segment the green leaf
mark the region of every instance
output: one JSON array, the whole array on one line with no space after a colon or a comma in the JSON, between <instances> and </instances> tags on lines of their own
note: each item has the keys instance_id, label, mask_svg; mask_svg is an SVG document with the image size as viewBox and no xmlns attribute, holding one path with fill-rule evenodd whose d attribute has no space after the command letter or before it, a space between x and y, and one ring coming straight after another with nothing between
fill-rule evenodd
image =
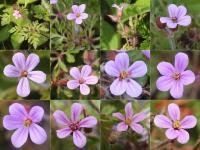
<instances>
[{"instance_id":1,"label":"green leaf","mask_svg":"<svg viewBox=\"0 0 200 150\"><path fill-rule=\"evenodd\" d=\"M10 35L9 31L12 27L12 25L10 24L4 27L0 30L0 36L1 34L0 38L0 42L4 41L8 39Z\"/></svg>"},{"instance_id":2,"label":"green leaf","mask_svg":"<svg viewBox=\"0 0 200 150\"><path fill-rule=\"evenodd\" d=\"M69 53L66 53L67 57L67 61L70 63L74 63L75 61L75 59L73 55Z\"/></svg>"},{"instance_id":3,"label":"green leaf","mask_svg":"<svg viewBox=\"0 0 200 150\"><path fill-rule=\"evenodd\" d=\"M19 49L21 45L24 40L24 36L23 36L18 33L13 33L15 34L12 34L11 38L11 42L14 49Z\"/></svg>"},{"instance_id":4,"label":"green leaf","mask_svg":"<svg viewBox=\"0 0 200 150\"><path fill-rule=\"evenodd\" d=\"M63 71L68 72L68 70L64 62L60 59L58 59L58 62L59 66Z\"/></svg>"},{"instance_id":5,"label":"green leaf","mask_svg":"<svg viewBox=\"0 0 200 150\"><path fill-rule=\"evenodd\" d=\"M17 0L17 3L20 4L24 4L25 6L31 3L38 1L39 0Z\"/></svg>"}]
</instances>

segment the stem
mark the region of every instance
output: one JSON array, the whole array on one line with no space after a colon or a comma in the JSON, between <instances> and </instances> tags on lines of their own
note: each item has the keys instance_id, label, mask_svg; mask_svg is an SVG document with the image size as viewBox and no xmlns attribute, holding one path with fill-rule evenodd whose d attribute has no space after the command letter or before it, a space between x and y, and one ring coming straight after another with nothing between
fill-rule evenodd
<instances>
[{"instance_id":1,"label":"stem","mask_svg":"<svg viewBox=\"0 0 200 150\"><path fill-rule=\"evenodd\" d=\"M4 0L4 5L7 6L7 4L6 0Z\"/></svg>"},{"instance_id":2,"label":"stem","mask_svg":"<svg viewBox=\"0 0 200 150\"><path fill-rule=\"evenodd\" d=\"M119 23L121 27L123 32L125 32L125 30L123 24L122 25L121 20ZM128 45L129 47L129 41L127 37L125 37L126 41L126 42Z\"/></svg>"},{"instance_id":3,"label":"stem","mask_svg":"<svg viewBox=\"0 0 200 150\"><path fill-rule=\"evenodd\" d=\"M176 48L176 46L174 36L174 32L167 28L164 29L168 36L169 44L170 44L171 50L175 50Z\"/></svg>"},{"instance_id":4,"label":"stem","mask_svg":"<svg viewBox=\"0 0 200 150\"><path fill-rule=\"evenodd\" d=\"M169 140L165 141L157 145L150 150L155 150L160 148L164 146L170 144L168 143L173 143L173 140Z\"/></svg>"}]
</instances>

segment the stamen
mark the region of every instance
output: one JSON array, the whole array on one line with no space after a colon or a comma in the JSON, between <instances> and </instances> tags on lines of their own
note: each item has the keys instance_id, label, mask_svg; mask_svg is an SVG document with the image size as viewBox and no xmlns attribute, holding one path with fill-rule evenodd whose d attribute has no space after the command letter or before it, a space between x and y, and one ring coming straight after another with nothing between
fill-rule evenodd
<instances>
[{"instance_id":1,"label":"stamen","mask_svg":"<svg viewBox=\"0 0 200 150\"><path fill-rule=\"evenodd\" d=\"M120 74L120 77L118 77L122 80L127 78L128 76L128 72L124 71L123 70Z\"/></svg>"},{"instance_id":2,"label":"stamen","mask_svg":"<svg viewBox=\"0 0 200 150\"><path fill-rule=\"evenodd\" d=\"M26 71L22 71L21 73L21 77L27 77L28 76L28 72Z\"/></svg>"},{"instance_id":3,"label":"stamen","mask_svg":"<svg viewBox=\"0 0 200 150\"><path fill-rule=\"evenodd\" d=\"M27 127L28 127L32 124L32 120L30 119L26 119L24 122L24 126Z\"/></svg>"},{"instance_id":4,"label":"stamen","mask_svg":"<svg viewBox=\"0 0 200 150\"><path fill-rule=\"evenodd\" d=\"M81 84L85 83L85 80L82 78L79 79L79 84Z\"/></svg>"},{"instance_id":5,"label":"stamen","mask_svg":"<svg viewBox=\"0 0 200 150\"><path fill-rule=\"evenodd\" d=\"M128 118L125 120L125 124L130 125L132 123L132 119L131 118Z\"/></svg>"},{"instance_id":6,"label":"stamen","mask_svg":"<svg viewBox=\"0 0 200 150\"><path fill-rule=\"evenodd\" d=\"M73 131L75 131L79 129L79 123L70 123L69 128Z\"/></svg>"},{"instance_id":7,"label":"stamen","mask_svg":"<svg viewBox=\"0 0 200 150\"><path fill-rule=\"evenodd\" d=\"M77 12L76 17L80 17L81 15L82 14L78 13Z\"/></svg>"},{"instance_id":8,"label":"stamen","mask_svg":"<svg viewBox=\"0 0 200 150\"><path fill-rule=\"evenodd\" d=\"M177 22L177 18L176 17L172 17L171 19L173 22Z\"/></svg>"},{"instance_id":9,"label":"stamen","mask_svg":"<svg viewBox=\"0 0 200 150\"><path fill-rule=\"evenodd\" d=\"M181 74L179 73L174 73L173 78L176 80L180 80L181 76Z\"/></svg>"},{"instance_id":10,"label":"stamen","mask_svg":"<svg viewBox=\"0 0 200 150\"><path fill-rule=\"evenodd\" d=\"M179 130L181 126L180 123L180 121L178 120L172 123L174 124L172 125L174 129Z\"/></svg>"}]
</instances>

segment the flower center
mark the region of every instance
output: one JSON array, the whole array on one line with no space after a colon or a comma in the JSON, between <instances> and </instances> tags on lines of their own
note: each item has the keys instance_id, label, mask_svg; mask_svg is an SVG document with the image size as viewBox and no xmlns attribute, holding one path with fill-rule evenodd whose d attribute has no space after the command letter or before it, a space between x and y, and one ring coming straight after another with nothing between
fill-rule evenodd
<instances>
[{"instance_id":1,"label":"flower center","mask_svg":"<svg viewBox=\"0 0 200 150\"><path fill-rule=\"evenodd\" d=\"M171 19L173 22L177 22L177 18L176 17L172 17Z\"/></svg>"},{"instance_id":2,"label":"flower center","mask_svg":"<svg viewBox=\"0 0 200 150\"><path fill-rule=\"evenodd\" d=\"M179 73L174 73L173 78L176 80L180 80L181 76L181 74Z\"/></svg>"},{"instance_id":3,"label":"flower center","mask_svg":"<svg viewBox=\"0 0 200 150\"><path fill-rule=\"evenodd\" d=\"M27 71L22 71L21 73L21 77L27 77L28 73Z\"/></svg>"},{"instance_id":4,"label":"flower center","mask_svg":"<svg viewBox=\"0 0 200 150\"><path fill-rule=\"evenodd\" d=\"M69 128L73 131L75 131L79 129L79 123L78 122L76 123L70 123Z\"/></svg>"},{"instance_id":5,"label":"flower center","mask_svg":"<svg viewBox=\"0 0 200 150\"><path fill-rule=\"evenodd\" d=\"M124 71L123 70L120 74L119 78L122 80L127 78L128 76L128 72Z\"/></svg>"},{"instance_id":6,"label":"flower center","mask_svg":"<svg viewBox=\"0 0 200 150\"><path fill-rule=\"evenodd\" d=\"M28 127L32 124L32 120L30 119L26 119L24 122L24 126L27 127Z\"/></svg>"},{"instance_id":7,"label":"flower center","mask_svg":"<svg viewBox=\"0 0 200 150\"><path fill-rule=\"evenodd\" d=\"M80 17L81 15L82 14L78 13L77 12L76 17Z\"/></svg>"},{"instance_id":8,"label":"flower center","mask_svg":"<svg viewBox=\"0 0 200 150\"><path fill-rule=\"evenodd\" d=\"M181 125L180 126L180 121L178 120L176 121L174 121L172 126L174 126L172 127L176 130L179 130Z\"/></svg>"},{"instance_id":9,"label":"flower center","mask_svg":"<svg viewBox=\"0 0 200 150\"><path fill-rule=\"evenodd\" d=\"M82 78L79 79L79 84L82 84L86 81Z\"/></svg>"},{"instance_id":10,"label":"flower center","mask_svg":"<svg viewBox=\"0 0 200 150\"><path fill-rule=\"evenodd\" d=\"M132 119L131 118L128 118L125 120L125 124L130 125L132 123Z\"/></svg>"}]
</instances>

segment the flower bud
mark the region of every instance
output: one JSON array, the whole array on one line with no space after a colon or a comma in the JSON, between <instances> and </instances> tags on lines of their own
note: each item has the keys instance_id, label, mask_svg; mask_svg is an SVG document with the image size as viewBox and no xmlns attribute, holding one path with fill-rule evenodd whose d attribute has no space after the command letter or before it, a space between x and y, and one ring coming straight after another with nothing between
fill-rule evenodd
<instances>
[{"instance_id":1,"label":"flower bud","mask_svg":"<svg viewBox=\"0 0 200 150\"><path fill-rule=\"evenodd\" d=\"M161 17L157 17L156 20L156 24L158 28L163 29L166 27L166 23L161 23L160 18Z\"/></svg>"}]
</instances>

